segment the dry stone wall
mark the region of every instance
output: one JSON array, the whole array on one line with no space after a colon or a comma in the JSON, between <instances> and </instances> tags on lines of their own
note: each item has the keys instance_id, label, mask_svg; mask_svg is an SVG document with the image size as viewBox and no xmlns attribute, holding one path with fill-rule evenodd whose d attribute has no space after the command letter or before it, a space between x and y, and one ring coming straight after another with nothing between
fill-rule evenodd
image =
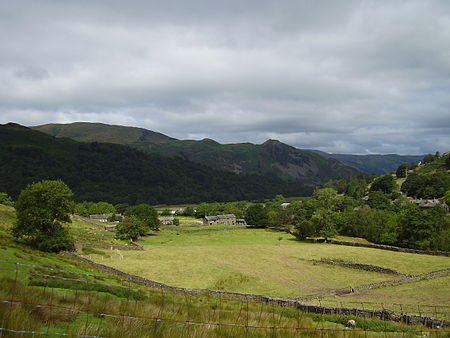
<instances>
[{"instance_id":1,"label":"dry stone wall","mask_svg":"<svg viewBox=\"0 0 450 338\"><path fill-rule=\"evenodd\" d=\"M312 262L317 263L321 263L331 265L333 265L362 270L381 273L406 276L406 274L399 273L398 271L391 269L373 265L367 264L356 263L344 262L337 261L325 259L317 260L313 259Z\"/></svg>"},{"instance_id":2,"label":"dry stone wall","mask_svg":"<svg viewBox=\"0 0 450 338\"><path fill-rule=\"evenodd\" d=\"M111 250L144 250L144 247L134 243L132 243L129 245L119 245L103 243L94 243L77 241L76 246L78 247L76 248L87 247L96 248L100 249Z\"/></svg>"},{"instance_id":3,"label":"dry stone wall","mask_svg":"<svg viewBox=\"0 0 450 338\"><path fill-rule=\"evenodd\" d=\"M92 266L102 271L122 277L134 283L179 294L189 294L196 295L203 294L218 297L226 296L286 307L290 307L297 308L306 312L318 314L331 314L379 319L384 320L401 322L412 325L423 325L431 328L442 327L450 327L450 322L436 319L428 316L423 316L399 314L392 311L382 310L371 310L339 307L339 308L310 305L302 302L298 299L278 298L262 295L242 293L219 291L192 289L175 287L147 279L143 277L127 273L122 271L93 261L70 252L62 253ZM450 269L445 269L448 276Z\"/></svg>"},{"instance_id":4,"label":"dry stone wall","mask_svg":"<svg viewBox=\"0 0 450 338\"><path fill-rule=\"evenodd\" d=\"M223 228L202 229L184 230L182 231L185 232L189 233L204 232L208 232L223 231L227 231L238 230L249 229L245 226L241 227L237 227Z\"/></svg>"},{"instance_id":5,"label":"dry stone wall","mask_svg":"<svg viewBox=\"0 0 450 338\"><path fill-rule=\"evenodd\" d=\"M379 249L392 251L418 254L437 255L450 257L450 252L438 251L431 251L417 250L406 248L402 248L393 246L376 244L368 243L364 243L352 242L333 240L328 240L327 243L339 245L353 246L362 247L374 248ZM326 240L317 240L314 242L323 242Z\"/></svg>"}]
</instances>

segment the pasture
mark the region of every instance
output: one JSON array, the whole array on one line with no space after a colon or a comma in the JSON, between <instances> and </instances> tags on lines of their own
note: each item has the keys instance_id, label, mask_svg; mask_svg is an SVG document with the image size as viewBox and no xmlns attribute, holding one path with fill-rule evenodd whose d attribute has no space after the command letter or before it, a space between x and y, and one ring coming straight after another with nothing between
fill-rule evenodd
<instances>
[{"instance_id":1,"label":"pasture","mask_svg":"<svg viewBox=\"0 0 450 338\"><path fill-rule=\"evenodd\" d=\"M369 248L351 247L327 244L315 244L296 241L293 236L282 232L260 229L251 229L230 231L186 233L172 229L164 229L155 235L142 238L139 243L145 247L144 251L123 251L120 256L110 253L110 257L93 254L86 257L101 263L160 282L179 287L207 289L262 294L281 297L298 297L310 295L323 295L333 289L351 287L398 278L399 276L313 262L310 260L331 259L337 261L375 265L395 270L400 273L415 275L450 267L450 258L446 257L395 252ZM448 279L430 280L435 297L430 297L430 288L423 287L423 282L399 286L398 299L402 301L426 300L437 305L450 305L450 298L446 296L449 286ZM394 289L385 288L377 290L370 290L360 296L366 301L380 299L380 293L388 300L391 294L397 294Z\"/></svg>"}]
</instances>

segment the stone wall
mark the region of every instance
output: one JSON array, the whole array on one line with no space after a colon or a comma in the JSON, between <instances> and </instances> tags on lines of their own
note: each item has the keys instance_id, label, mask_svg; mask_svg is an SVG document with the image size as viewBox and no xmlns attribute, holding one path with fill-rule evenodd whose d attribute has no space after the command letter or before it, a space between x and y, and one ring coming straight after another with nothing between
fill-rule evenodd
<instances>
[{"instance_id":1,"label":"stone wall","mask_svg":"<svg viewBox=\"0 0 450 338\"><path fill-rule=\"evenodd\" d=\"M436 319L428 316L423 316L399 314L392 311L382 310L371 310L339 307L338 308L310 305L303 303L297 299L278 298L262 295L241 293L220 291L181 288L175 287L147 279L143 277L127 273L117 269L89 260L74 253L64 252L64 254L95 267L100 270L109 273L122 277L134 283L179 294L184 294L198 295L202 294L217 297L228 296L263 303L287 307L297 308L303 311L318 314L331 314L370 318L401 322L413 325L423 325L431 328L442 327L450 327L450 322Z\"/></svg>"},{"instance_id":2,"label":"stone wall","mask_svg":"<svg viewBox=\"0 0 450 338\"><path fill-rule=\"evenodd\" d=\"M144 250L144 247L134 243L132 243L129 245L118 245L102 243L94 243L77 241L76 244L77 249L83 247L88 247L101 249L112 250Z\"/></svg>"},{"instance_id":3,"label":"stone wall","mask_svg":"<svg viewBox=\"0 0 450 338\"><path fill-rule=\"evenodd\" d=\"M395 279L372 283L356 286L329 290L327 293L318 295L312 295L304 297L298 297L295 299L305 301L316 298L322 298L326 296L331 296L335 295L340 296L349 294L365 290L381 288L397 286L399 285L416 282L423 280L425 280L443 277L450 275L450 268L447 268L418 275L403 275L403 277Z\"/></svg>"},{"instance_id":4,"label":"stone wall","mask_svg":"<svg viewBox=\"0 0 450 338\"><path fill-rule=\"evenodd\" d=\"M312 259L311 262L318 263L322 263L324 264L340 266L350 268L368 271L381 273L406 276L406 274L399 273L398 271L391 269L373 265L367 264L356 263L344 262L337 261L325 259L318 260Z\"/></svg>"},{"instance_id":5,"label":"stone wall","mask_svg":"<svg viewBox=\"0 0 450 338\"><path fill-rule=\"evenodd\" d=\"M437 255L450 257L450 252L436 251L414 250L416 249L402 248L393 246L367 243L352 242L333 240L328 240L327 243L339 245L353 246L362 247L374 248L379 249L393 251L411 253L418 254ZM323 242L326 240L316 240L316 242Z\"/></svg>"},{"instance_id":6,"label":"stone wall","mask_svg":"<svg viewBox=\"0 0 450 338\"><path fill-rule=\"evenodd\" d=\"M247 229L249 229L245 226L238 227L234 226L234 227L226 228L221 228L203 229L184 230L182 231L188 233L205 232L224 231L240 230Z\"/></svg>"}]
</instances>

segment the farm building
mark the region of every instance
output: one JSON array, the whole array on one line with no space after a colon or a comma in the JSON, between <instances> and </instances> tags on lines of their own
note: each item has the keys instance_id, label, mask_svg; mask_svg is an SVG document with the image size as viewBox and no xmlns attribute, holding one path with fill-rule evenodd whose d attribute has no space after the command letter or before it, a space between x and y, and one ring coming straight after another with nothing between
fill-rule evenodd
<instances>
[{"instance_id":1,"label":"farm building","mask_svg":"<svg viewBox=\"0 0 450 338\"><path fill-rule=\"evenodd\" d=\"M111 214L94 214L89 216L90 219L93 220L101 222L108 222L108 218L109 218L113 215Z\"/></svg>"},{"instance_id":2,"label":"farm building","mask_svg":"<svg viewBox=\"0 0 450 338\"><path fill-rule=\"evenodd\" d=\"M203 220L203 225L236 225L236 216L233 214L225 214L225 215L205 216Z\"/></svg>"},{"instance_id":3,"label":"farm building","mask_svg":"<svg viewBox=\"0 0 450 338\"><path fill-rule=\"evenodd\" d=\"M170 216L166 217L158 217L158 219L161 223L165 225L170 224L174 221L174 217Z\"/></svg>"}]
</instances>

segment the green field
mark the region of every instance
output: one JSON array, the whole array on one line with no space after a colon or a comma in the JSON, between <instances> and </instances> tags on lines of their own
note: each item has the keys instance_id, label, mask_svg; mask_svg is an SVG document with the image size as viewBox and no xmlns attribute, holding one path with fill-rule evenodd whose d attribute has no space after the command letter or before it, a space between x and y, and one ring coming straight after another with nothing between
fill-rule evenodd
<instances>
[{"instance_id":1,"label":"green field","mask_svg":"<svg viewBox=\"0 0 450 338\"><path fill-rule=\"evenodd\" d=\"M0 306L1 336L51 336L55 334L100 336L109 337L269 337L364 337L375 335L408 336L412 330L429 334L435 332L422 327L357 318L357 330L345 329L344 324L352 317L306 313L293 308L287 308L223 296L176 294L131 283L99 271L70 257L37 251L15 240L8 231L15 219L13 208L0 205ZM217 233L212 242L219 253L221 248L244 246L258 254L263 254L259 247L279 253L288 248L302 248L285 235L278 241L279 234L260 230L245 230L225 233ZM193 235L189 234L177 235L175 231L163 231L159 235L145 238L146 251L140 253L147 254L151 263L152 250L161 249L170 250L178 246L186 251L192 248L209 249L208 243L204 243L204 233ZM105 231L103 240L101 229L85 224L75 223L71 232L75 234L94 235L96 242L111 241L111 234ZM223 287L233 283L233 279L224 279ZM132 259L123 251L124 261ZM188 260L181 258L178 268ZM204 279L205 272L197 276ZM229 244L237 240L236 246ZM258 243L252 245L252 238ZM233 233L241 233L237 237Z\"/></svg>"},{"instance_id":2,"label":"green field","mask_svg":"<svg viewBox=\"0 0 450 338\"><path fill-rule=\"evenodd\" d=\"M298 242L289 234L269 230L253 229L214 232L184 233L166 229L156 235L143 238L139 243L145 247L145 251L123 251L120 256L112 254L109 259L98 255L89 255L89 258L134 274L141 275L156 281L180 287L210 289L262 294L287 297L294 297L325 293L331 289L355 286L397 278L392 275L314 263L309 260L316 259L330 259L375 265L393 269L404 274L419 274L450 267L450 258L446 257L403 253L367 248L351 247L327 244L318 244ZM450 298L442 296L449 287L448 283L441 283L434 286L439 296L429 300L435 304L450 304ZM403 294L402 299L424 292L419 283L413 283ZM367 299L377 300L378 296L375 292L373 296L368 293ZM389 289L380 289L381 294Z\"/></svg>"}]
</instances>

